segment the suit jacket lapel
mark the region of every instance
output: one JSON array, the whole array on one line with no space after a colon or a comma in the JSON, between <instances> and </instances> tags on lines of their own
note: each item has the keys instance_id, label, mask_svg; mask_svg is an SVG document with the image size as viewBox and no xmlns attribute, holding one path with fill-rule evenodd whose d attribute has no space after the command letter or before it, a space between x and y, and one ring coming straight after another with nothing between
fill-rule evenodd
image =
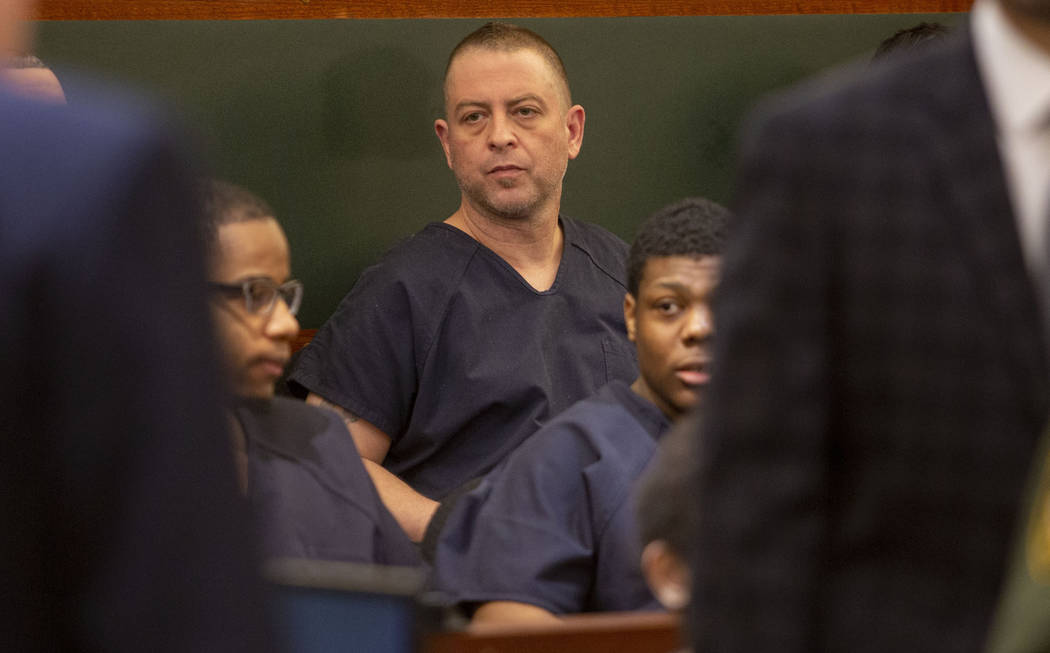
<instances>
[{"instance_id":1,"label":"suit jacket lapel","mask_svg":"<svg viewBox=\"0 0 1050 653\"><path fill-rule=\"evenodd\" d=\"M1023 377L1021 387L1031 389L1030 403L1034 418L1042 420L1047 408L1047 356L1036 293L1024 261L1016 221L1008 194L991 112L979 75L972 42L968 34L951 45L936 62L945 66L937 78L942 80L933 95L939 104L938 123L943 130L939 137L940 147L934 149L945 171L950 208L958 217L958 233L961 249L972 257L974 274L984 303L1000 328L1002 352Z\"/></svg>"}]
</instances>

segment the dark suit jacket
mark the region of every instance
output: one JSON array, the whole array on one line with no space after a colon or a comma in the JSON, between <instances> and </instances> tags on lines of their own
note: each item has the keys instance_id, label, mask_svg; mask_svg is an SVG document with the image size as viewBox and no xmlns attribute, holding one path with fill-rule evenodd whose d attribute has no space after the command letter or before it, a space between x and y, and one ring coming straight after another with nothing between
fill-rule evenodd
<instances>
[{"instance_id":1,"label":"dark suit jacket","mask_svg":"<svg viewBox=\"0 0 1050 653\"><path fill-rule=\"evenodd\" d=\"M1047 406L1047 372L1034 291L1026 273L987 106L969 38L964 35L933 52L846 77L842 72L767 104L747 134L738 181L737 222L725 259L717 310L716 364L703 443L694 626L697 652L979 651L991 616L1025 476Z\"/></svg>"},{"instance_id":2,"label":"dark suit jacket","mask_svg":"<svg viewBox=\"0 0 1050 653\"><path fill-rule=\"evenodd\" d=\"M188 191L190 177L170 138L147 109L108 96L103 102L82 94L76 107L35 105L0 94L0 394L7 402L0 414L3 449L0 464L0 651L254 651L270 649L243 505L238 505L221 410L204 289L202 258Z\"/></svg>"}]
</instances>

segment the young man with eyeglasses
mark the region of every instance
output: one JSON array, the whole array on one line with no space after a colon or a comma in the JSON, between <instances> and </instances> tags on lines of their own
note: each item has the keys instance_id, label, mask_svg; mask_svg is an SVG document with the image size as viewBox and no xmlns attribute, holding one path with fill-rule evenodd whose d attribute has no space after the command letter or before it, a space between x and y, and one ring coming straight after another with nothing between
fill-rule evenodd
<instances>
[{"instance_id":1,"label":"young man with eyeglasses","mask_svg":"<svg viewBox=\"0 0 1050 653\"><path fill-rule=\"evenodd\" d=\"M287 240L270 207L247 190L223 181L209 181L200 188L206 223L213 321L218 334L231 397L229 420L239 487L252 504L262 530L263 552L268 557L290 556L397 565L415 565L420 561L414 546L382 504L340 416L331 411L274 395L274 385L291 356L291 345L300 328L295 316L302 299L303 284L290 278L290 256Z\"/></svg>"}]
</instances>

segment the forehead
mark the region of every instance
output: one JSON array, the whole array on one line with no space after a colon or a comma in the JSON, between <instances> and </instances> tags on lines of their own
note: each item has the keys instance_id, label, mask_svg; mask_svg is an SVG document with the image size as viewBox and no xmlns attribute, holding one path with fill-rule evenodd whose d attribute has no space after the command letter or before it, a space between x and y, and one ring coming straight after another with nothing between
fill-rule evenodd
<instances>
[{"instance_id":1,"label":"forehead","mask_svg":"<svg viewBox=\"0 0 1050 653\"><path fill-rule=\"evenodd\" d=\"M22 69L0 69L0 78L16 93L23 96L41 100L46 100L58 103L65 103L65 98L61 84L53 72L47 68L24 68Z\"/></svg>"},{"instance_id":2,"label":"forehead","mask_svg":"<svg viewBox=\"0 0 1050 653\"><path fill-rule=\"evenodd\" d=\"M531 94L539 96L550 102L558 100L568 106L568 90L559 75L542 55L531 49L506 50L472 47L459 53L449 66L445 87L446 104L453 106L463 101L499 101Z\"/></svg>"},{"instance_id":3,"label":"forehead","mask_svg":"<svg viewBox=\"0 0 1050 653\"><path fill-rule=\"evenodd\" d=\"M217 240L212 261L212 269L217 281L231 281L250 276L268 276L280 282L289 275L290 258L287 240L277 221L271 218L265 218L225 224L218 227Z\"/></svg>"},{"instance_id":4,"label":"forehead","mask_svg":"<svg viewBox=\"0 0 1050 653\"><path fill-rule=\"evenodd\" d=\"M644 292L646 288L666 284L671 284L706 287L717 283L719 277L721 262L721 256L707 255L702 257L682 256L652 257L645 261L640 281L640 292Z\"/></svg>"}]
</instances>

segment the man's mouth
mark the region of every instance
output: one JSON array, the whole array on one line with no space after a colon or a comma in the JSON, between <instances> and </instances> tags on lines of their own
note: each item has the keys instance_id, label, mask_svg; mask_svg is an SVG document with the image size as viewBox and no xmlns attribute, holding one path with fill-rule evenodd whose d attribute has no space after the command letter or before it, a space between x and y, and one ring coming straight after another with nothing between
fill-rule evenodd
<instances>
[{"instance_id":1,"label":"man's mouth","mask_svg":"<svg viewBox=\"0 0 1050 653\"><path fill-rule=\"evenodd\" d=\"M682 383L688 386L699 386L707 384L710 378L709 365L706 361L694 361L676 368L675 375Z\"/></svg>"},{"instance_id":2,"label":"man's mouth","mask_svg":"<svg viewBox=\"0 0 1050 653\"><path fill-rule=\"evenodd\" d=\"M278 358L270 358L264 357L257 359L256 362L268 376L279 377L283 374L284 369L290 359Z\"/></svg>"},{"instance_id":3,"label":"man's mouth","mask_svg":"<svg viewBox=\"0 0 1050 653\"><path fill-rule=\"evenodd\" d=\"M489 174L495 176L507 176L519 173L523 171L523 169L517 166L511 165L502 165L493 167L489 170Z\"/></svg>"}]
</instances>

